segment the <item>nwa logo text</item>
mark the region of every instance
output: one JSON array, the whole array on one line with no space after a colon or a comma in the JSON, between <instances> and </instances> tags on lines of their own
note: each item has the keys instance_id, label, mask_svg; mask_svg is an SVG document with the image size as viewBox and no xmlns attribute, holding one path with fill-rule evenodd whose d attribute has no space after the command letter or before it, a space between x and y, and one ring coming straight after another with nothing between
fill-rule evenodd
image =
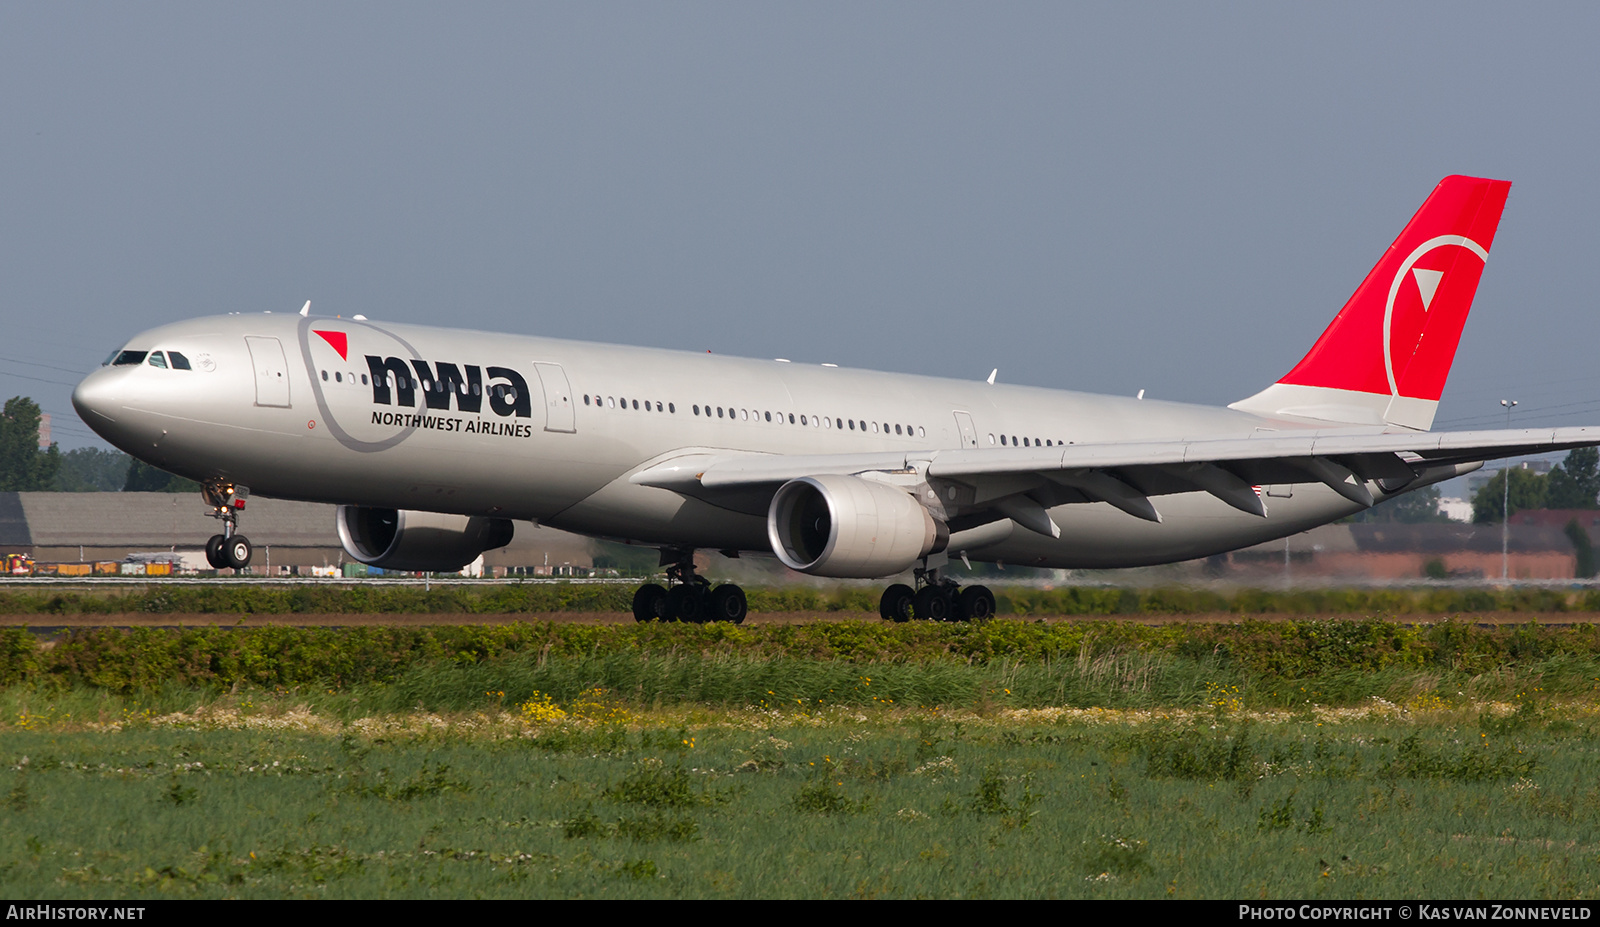
<instances>
[{"instance_id":1,"label":"nwa logo text","mask_svg":"<svg viewBox=\"0 0 1600 927\"><path fill-rule=\"evenodd\" d=\"M514 369L494 366L460 365L438 361L430 367L427 361L365 355L372 381L374 404L414 409L419 390L429 410L449 410L453 401L461 413L480 414L485 396L492 412L500 417L531 418L531 400L526 379ZM466 421L452 417L373 412L373 423L476 433L501 433L519 436L531 435L531 427L523 424ZM483 372L488 374L489 384L484 383Z\"/></svg>"}]
</instances>

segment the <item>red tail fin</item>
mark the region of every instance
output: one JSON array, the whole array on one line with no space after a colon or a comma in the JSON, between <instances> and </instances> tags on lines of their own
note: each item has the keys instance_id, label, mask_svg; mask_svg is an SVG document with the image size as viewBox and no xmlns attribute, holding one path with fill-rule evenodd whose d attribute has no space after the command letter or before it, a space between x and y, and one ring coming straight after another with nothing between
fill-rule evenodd
<instances>
[{"instance_id":1,"label":"red tail fin","mask_svg":"<svg viewBox=\"0 0 1600 927\"><path fill-rule=\"evenodd\" d=\"M1263 414L1348 422L1388 423L1424 430L1430 427L1510 188L1510 182L1458 176L1444 178L1303 359L1273 387L1232 407Z\"/></svg>"}]
</instances>

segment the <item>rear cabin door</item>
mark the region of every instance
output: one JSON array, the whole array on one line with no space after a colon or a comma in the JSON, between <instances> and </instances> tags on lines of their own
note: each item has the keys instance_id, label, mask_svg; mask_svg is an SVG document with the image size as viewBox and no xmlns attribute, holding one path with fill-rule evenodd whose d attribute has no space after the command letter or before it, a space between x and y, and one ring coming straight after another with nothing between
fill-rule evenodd
<instances>
[{"instance_id":1,"label":"rear cabin door","mask_svg":"<svg viewBox=\"0 0 1600 927\"><path fill-rule=\"evenodd\" d=\"M289 408L290 404L289 384L285 356L280 342L276 337L254 336L245 336L251 357L254 374L257 406Z\"/></svg>"},{"instance_id":2,"label":"rear cabin door","mask_svg":"<svg viewBox=\"0 0 1600 927\"><path fill-rule=\"evenodd\" d=\"M572 401L569 383L562 367L552 363L534 363L535 367L542 385L545 399L546 415L545 431L575 433L575 411Z\"/></svg>"}]
</instances>

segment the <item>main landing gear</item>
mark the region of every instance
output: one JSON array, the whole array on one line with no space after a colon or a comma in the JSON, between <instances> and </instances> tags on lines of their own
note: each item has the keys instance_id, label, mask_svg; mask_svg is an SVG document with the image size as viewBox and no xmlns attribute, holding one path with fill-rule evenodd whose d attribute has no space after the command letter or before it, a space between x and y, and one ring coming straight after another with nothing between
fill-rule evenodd
<instances>
[{"instance_id":1,"label":"main landing gear","mask_svg":"<svg viewBox=\"0 0 1600 927\"><path fill-rule=\"evenodd\" d=\"M995 597L986 586L974 585L963 588L947 577L943 577L938 568L916 568L914 572L916 587L900 584L891 585L880 599L880 616L886 620L905 622L913 619L939 621L985 621L993 616L996 606Z\"/></svg>"},{"instance_id":2,"label":"main landing gear","mask_svg":"<svg viewBox=\"0 0 1600 927\"><path fill-rule=\"evenodd\" d=\"M241 570L249 565L253 552L249 539L237 533L239 513L244 509L248 488L221 481L208 481L202 484L202 495L213 510L209 515L223 521L223 533L212 536L207 542L205 550L208 563L215 569L231 568Z\"/></svg>"},{"instance_id":3,"label":"main landing gear","mask_svg":"<svg viewBox=\"0 0 1600 927\"><path fill-rule=\"evenodd\" d=\"M671 588L652 583L641 586L636 592L633 601L633 614L637 621L728 622L740 625L748 612L745 592L738 585L726 584L713 587L709 581L695 573L692 550L664 549L661 554Z\"/></svg>"}]
</instances>

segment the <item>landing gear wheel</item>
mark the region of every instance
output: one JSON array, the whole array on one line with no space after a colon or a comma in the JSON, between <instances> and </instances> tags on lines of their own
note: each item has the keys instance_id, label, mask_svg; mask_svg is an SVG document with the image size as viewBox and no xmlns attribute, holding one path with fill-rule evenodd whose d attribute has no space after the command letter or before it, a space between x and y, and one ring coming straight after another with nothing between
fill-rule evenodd
<instances>
[{"instance_id":1,"label":"landing gear wheel","mask_svg":"<svg viewBox=\"0 0 1600 927\"><path fill-rule=\"evenodd\" d=\"M710 593L707 610L710 621L725 621L741 625L747 613L747 603L745 594L738 585L725 584L717 587Z\"/></svg>"},{"instance_id":2,"label":"landing gear wheel","mask_svg":"<svg viewBox=\"0 0 1600 927\"><path fill-rule=\"evenodd\" d=\"M665 609L668 593L664 587L656 584L645 584L636 591L632 604L633 615L638 622L661 621L665 616Z\"/></svg>"},{"instance_id":3,"label":"landing gear wheel","mask_svg":"<svg viewBox=\"0 0 1600 927\"><path fill-rule=\"evenodd\" d=\"M913 605L914 616L920 620L943 621L952 620L952 602L945 589L939 586L926 586L916 592Z\"/></svg>"},{"instance_id":4,"label":"landing gear wheel","mask_svg":"<svg viewBox=\"0 0 1600 927\"><path fill-rule=\"evenodd\" d=\"M987 587L980 585L968 586L961 591L959 601L960 609L966 620L980 622L988 620L994 615L996 605L995 597Z\"/></svg>"},{"instance_id":5,"label":"landing gear wheel","mask_svg":"<svg viewBox=\"0 0 1600 927\"><path fill-rule=\"evenodd\" d=\"M915 592L912 587L904 584L894 584L886 589L880 601L880 615L883 619L898 622L907 622L912 617Z\"/></svg>"},{"instance_id":6,"label":"landing gear wheel","mask_svg":"<svg viewBox=\"0 0 1600 927\"><path fill-rule=\"evenodd\" d=\"M241 535L235 535L226 541L223 551L227 561L227 565L237 570L241 570L249 565L253 550L249 540Z\"/></svg>"},{"instance_id":7,"label":"landing gear wheel","mask_svg":"<svg viewBox=\"0 0 1600 927\"><path fill-rule=\"evenodd\" d=\"M223 548L227 540L222 534L212 536L205 544L205 555L207 561L213 569L222 569L229 566Z\"/></svg>"},{"instance_id":8,"label":"landing gear wheel","mask_svg":"<svg viewBox=\"0 0 1600 927\"><path fill-rule=\"evenodd\" d=\"M667 593L666 606L667 620L700 623L704 621L704 601L705 597L703 587L696 584L683 584L671 588Z\"/></svg>"}]
</instances>

